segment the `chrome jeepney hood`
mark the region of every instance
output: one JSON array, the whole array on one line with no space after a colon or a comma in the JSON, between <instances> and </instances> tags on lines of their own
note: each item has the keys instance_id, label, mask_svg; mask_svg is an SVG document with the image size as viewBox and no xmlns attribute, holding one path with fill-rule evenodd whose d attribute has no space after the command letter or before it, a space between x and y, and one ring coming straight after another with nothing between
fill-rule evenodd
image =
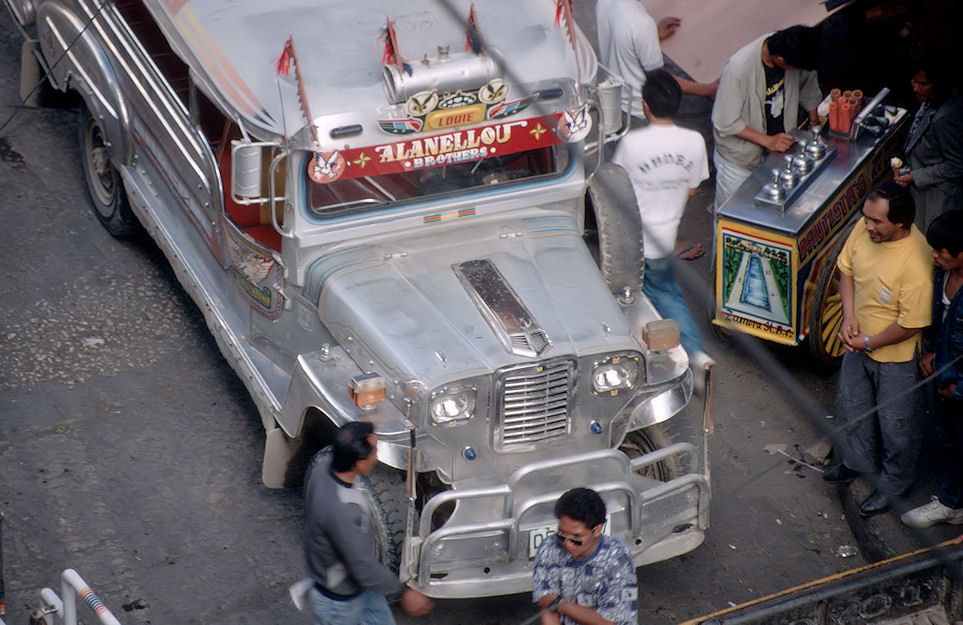
<instances>
[{"instance_id":1,"label":"chrome jeepney hood","mask_svg":"<svg viewBox=\"0 0 963 625\"><path fill-rule=\"evenodd\" d=\"M446 382L488 374L508 365L622 349L640 350L620 309L570 220L568 228L548 228L546 233L520 238L485 237L442 248L422 244L419 249L365 263L347 264L326 277L318 308L322 321L363 370L386 372L390 395L393 382L415 382L429 390Z\"/></svg>"}]
</instances>

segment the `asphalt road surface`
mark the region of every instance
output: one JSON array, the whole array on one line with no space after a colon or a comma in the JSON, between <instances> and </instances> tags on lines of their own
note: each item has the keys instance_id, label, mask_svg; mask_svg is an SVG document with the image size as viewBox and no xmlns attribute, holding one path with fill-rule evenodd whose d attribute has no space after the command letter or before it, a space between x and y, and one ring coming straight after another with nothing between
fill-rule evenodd
<instances>
[{"instance_id":1,"label":"asphalt road surface","mask_svg":"<svg viewBox=\"0 0 963 625\"><path fill-rule=\"evenodd\" d=\"M304 574L301 551L302 498L297 490L268 490L259 481L264 430L251 400L219 352L200 314L150 240L115 240L100 227L90 209L80 168L76 109L21 107L17 91L21 39L6 13L0 19L0 145L0 183L4 223L0 233L0 509L4 514L3 553L8 623L25 623L43 586L58 588L60 571L76 568L123 623L234 625L312 622L308 614L295 611L287 596L287 587ZM640 622L659 625L678 621L862 564L861 556L842 558L837 551L853 542L834 492L815 472L765 448L780 443L793 457L819 439L819 421L831 408L835 380L812 372L802 351L761 346L760 353L774 362L759 362L739 344L710 340L709 349L718 360L711 451L713 490L710 530L705 544L684 557L638 569ZM399 615L399 623L494 625L516 623L533 614L529 595L439 602L433 614L418 620ZM685 218L684 237L708 245L710 186L694 199ZM687 263L696 288L708 284L708 258ZM789 391L803 394L794 404Z\"/></svg>"}]
</instances>

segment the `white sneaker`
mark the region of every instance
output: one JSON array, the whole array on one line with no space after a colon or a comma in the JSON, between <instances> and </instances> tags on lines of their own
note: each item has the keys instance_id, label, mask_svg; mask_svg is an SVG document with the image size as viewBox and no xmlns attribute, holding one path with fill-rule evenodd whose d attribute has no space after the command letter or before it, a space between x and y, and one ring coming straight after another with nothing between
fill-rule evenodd
<instances>
[{"instance_id":1,"label":"white sneaker","mask_svg":"<svg viewBox=\"0 0 963 625\"><path fill-rule=\"evenodd\" d=\"M706 353L702 351L697 351L690 355L689 359L693 377L693 389L695 394L701 394L705 392L706 380L706 366L710 367L715 365L715 361Z\"/></svg>"},{"instance_id":2,"label":"white sneaker","mask_svg":"<svg viewBox=\"0 0 963 625\"><path fill-rule=\"evenodd\" d=\"M932 496L932 500L928 503L903 513L900 518L901 522L910 527L919 528L928 527L940 523L947 523L956 525L963 524L963 509L956 509L950 508L941 503L936 496Z\"/></svg>"}]
</instances>

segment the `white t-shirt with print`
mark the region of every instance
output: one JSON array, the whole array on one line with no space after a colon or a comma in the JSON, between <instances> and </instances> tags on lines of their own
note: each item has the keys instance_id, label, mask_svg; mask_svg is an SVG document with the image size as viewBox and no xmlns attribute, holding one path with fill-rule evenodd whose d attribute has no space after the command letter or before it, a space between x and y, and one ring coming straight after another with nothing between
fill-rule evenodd
<instances>
[{"instance_id":1,"label":"white t-shirt with print","mask_svg":"<svg viewBox=\"0 0 963 625\"><path fill-rule=\"evenodd\" d=\"M633 186L642 220L645 258L664 258L673 253L679 225L689 197L689 191L708 178L708 165L704 139L698 132L669 124L651 124L646 127L631 131L618 143L613 161L627 172Z\"/></svg>"}]
</instances>

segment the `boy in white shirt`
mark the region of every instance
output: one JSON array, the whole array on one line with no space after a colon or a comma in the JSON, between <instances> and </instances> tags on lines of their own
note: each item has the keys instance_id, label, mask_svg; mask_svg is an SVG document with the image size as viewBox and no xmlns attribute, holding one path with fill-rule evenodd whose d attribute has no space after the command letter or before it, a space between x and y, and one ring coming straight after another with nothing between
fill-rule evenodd
<instances>
[{"instance_id":1,"label":"boy in white shirt","mask_svg":"<svg viewBox=\"0 0 963 625\"><path fill-rule=\"evenodd\" d=\"M676 80L665 70L650 72L642 90L644 111L649 125L629 132L620 142L612 162L625 169L633 186L642 220L645 263L643 291L663 317L676 320L680 327L682 345L689 354L697 390L703 388L705 367L714 363L706 352L699 331L674 278L672 261L678 229L687 202L702 182L708 178L708 164L704 140L698 132L677 126L673 121L680 104L682 92Z\"/></svg>"}]
</instances>

